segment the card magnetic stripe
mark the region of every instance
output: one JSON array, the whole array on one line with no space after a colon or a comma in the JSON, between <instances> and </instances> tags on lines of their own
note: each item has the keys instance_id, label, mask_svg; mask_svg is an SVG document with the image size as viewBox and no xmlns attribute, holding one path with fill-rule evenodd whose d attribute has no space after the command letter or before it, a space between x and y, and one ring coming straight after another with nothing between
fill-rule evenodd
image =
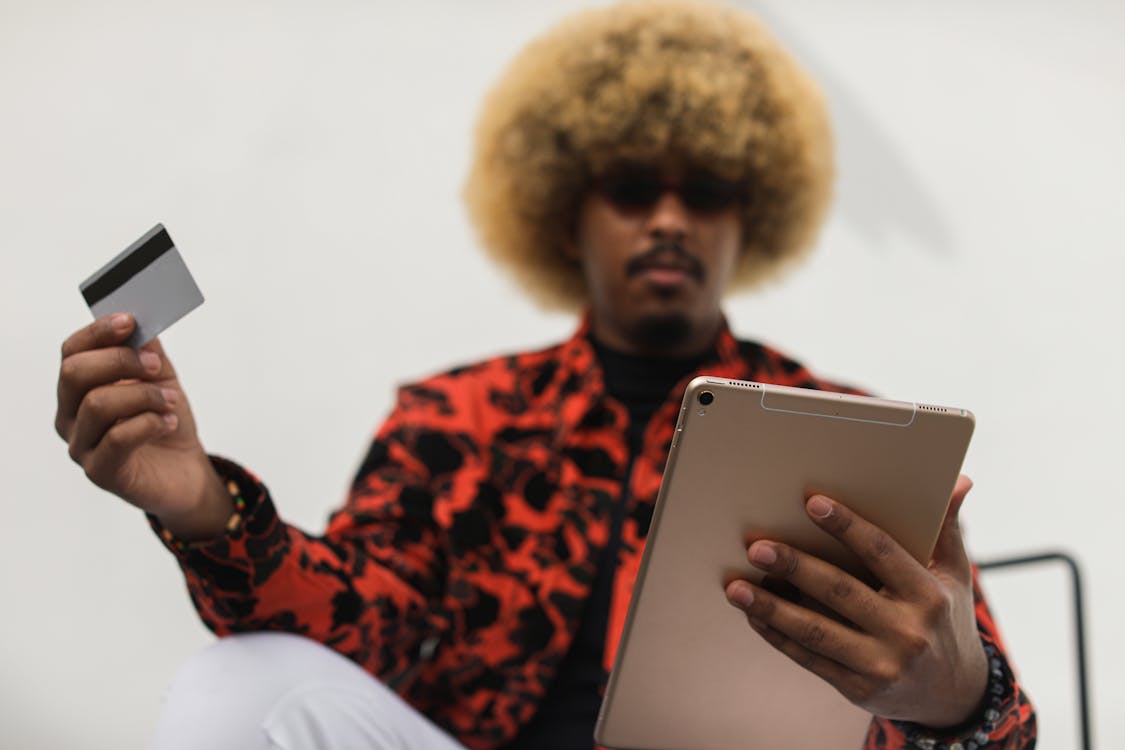
<instances>
[{"instance_id":1,"label":"card magnetic stripe","mask_svg":"<svg viewBox=\"0 0 1125 750\"><path fill-rule=\"evenodd\" d=\"M111 294L158 259L165 253L174 248L174 244L166 230L162 228L155 235L136 250L125 257L116 265L99 278L81 290L87 305L92 306Z\"/></svg>"}]
</instances>

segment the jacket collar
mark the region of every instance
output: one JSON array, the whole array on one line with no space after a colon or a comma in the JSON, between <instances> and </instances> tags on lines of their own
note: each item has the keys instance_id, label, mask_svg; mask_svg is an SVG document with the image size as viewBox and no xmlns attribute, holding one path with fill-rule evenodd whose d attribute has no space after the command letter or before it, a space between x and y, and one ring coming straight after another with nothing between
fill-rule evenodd
<instances>
[{"instance_id":1,"label":"jacket collar","mask_svg":"<svg viewBox=\"0 0 1125 750\"><path fill-rule=\"evenodd\" d=\"M724 315L715 343L712 356L701 365L698 372L725 377L741 377L750 375L753 368L749 366L744 355L740 350L740 343L734 336ZM592 314L587 310L583 315L576 331L569 340L563 343L560 353L564 362L579 362L595 371L588 374L597 377L589 384L597 386L598 390L604 389L601 372L592 343Z\"/></svg>"},{"instance_id":2,"label":"jacket collar","mask_svg":"<svg viewBox=\"0 0 1125 750\"><path fill-rule=\"evenodd\" d=\"M555 388L549 389L555 396L555 403L551 405L557 412L562 430L560 437L571 434L586 417L600 407L605 407L607 399L603 372L592 343L591 334L592 325L590 312L586 311L575 333L556 349L559 366L555 376ZM761 356L747 356L748 352L743 350L752 344L742 344L733 336L725 317L716 339L712 357L707 360L680 384L680 388L692 378L702 374L731 379L753 379Z\"/></svg>"}]
</instances>

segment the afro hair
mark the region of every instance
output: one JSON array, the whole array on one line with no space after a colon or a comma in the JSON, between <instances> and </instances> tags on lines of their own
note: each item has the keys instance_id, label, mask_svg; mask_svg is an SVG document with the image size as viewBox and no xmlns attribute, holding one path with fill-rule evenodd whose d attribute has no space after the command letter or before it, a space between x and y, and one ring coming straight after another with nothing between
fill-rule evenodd
<instances>
[{"instance_id":1,"label":"afro hair","mask_svg":"<svg viewBox=\"0 0 1125 750\"><path fill-rule=\"evenodd\" d=\"M587 302L581 271L567 256L565 248L573 238L579 207L593 179L620 162L656 163L671 155L748 187L739 205L743 250L730 287L747 289L770 277L810 249L829 205L834 167L827 110L816 86L755 18L744 11L701 0L652 0L586 10L564 20L518 53L485 99L476 128L473 159L463 192L470 218L488 254L510 270L543 308L577 309Z\"/></svg>"}]
</instances>

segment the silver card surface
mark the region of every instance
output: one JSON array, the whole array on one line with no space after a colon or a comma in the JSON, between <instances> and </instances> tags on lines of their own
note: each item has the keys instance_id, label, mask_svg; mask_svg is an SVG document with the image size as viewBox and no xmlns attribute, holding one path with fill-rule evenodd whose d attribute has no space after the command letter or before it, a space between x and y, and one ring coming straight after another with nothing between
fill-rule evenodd
<instances>
[{"instance_id":1,"label":"silver card surface","mask_svg":"<svg viewBox=\"0 0 1125 750\"><path fill-rule=\"evenodd\" d=\"M204 301L203 297L184 261L162 224L157 225L82 283L79 289L95 317L121 312L133 314L137 326L125 344L134 348L143 346Z\"/></svg>"}]
</instances>

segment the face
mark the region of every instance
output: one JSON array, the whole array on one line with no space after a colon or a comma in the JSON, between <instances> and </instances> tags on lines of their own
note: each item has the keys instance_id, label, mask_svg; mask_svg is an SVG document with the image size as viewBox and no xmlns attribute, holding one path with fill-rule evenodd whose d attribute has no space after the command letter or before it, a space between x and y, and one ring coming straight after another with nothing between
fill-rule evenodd
<instances>
[{"instance_id":1,"label":"face","mask_svg":"<svg viewBox=\"0 0 1125 750\"><path fill-rule=\"evenodd\" d=\"M689 356L706 350L722 325L721 296L735 268L741 244L741 225L738 215L739 187L698 170L670 163L656 167L622 167L597 180L581 204L570 255L580 266L587 286L594 335L606 346L630 353Z\"/></svg>"}]
</instances>

